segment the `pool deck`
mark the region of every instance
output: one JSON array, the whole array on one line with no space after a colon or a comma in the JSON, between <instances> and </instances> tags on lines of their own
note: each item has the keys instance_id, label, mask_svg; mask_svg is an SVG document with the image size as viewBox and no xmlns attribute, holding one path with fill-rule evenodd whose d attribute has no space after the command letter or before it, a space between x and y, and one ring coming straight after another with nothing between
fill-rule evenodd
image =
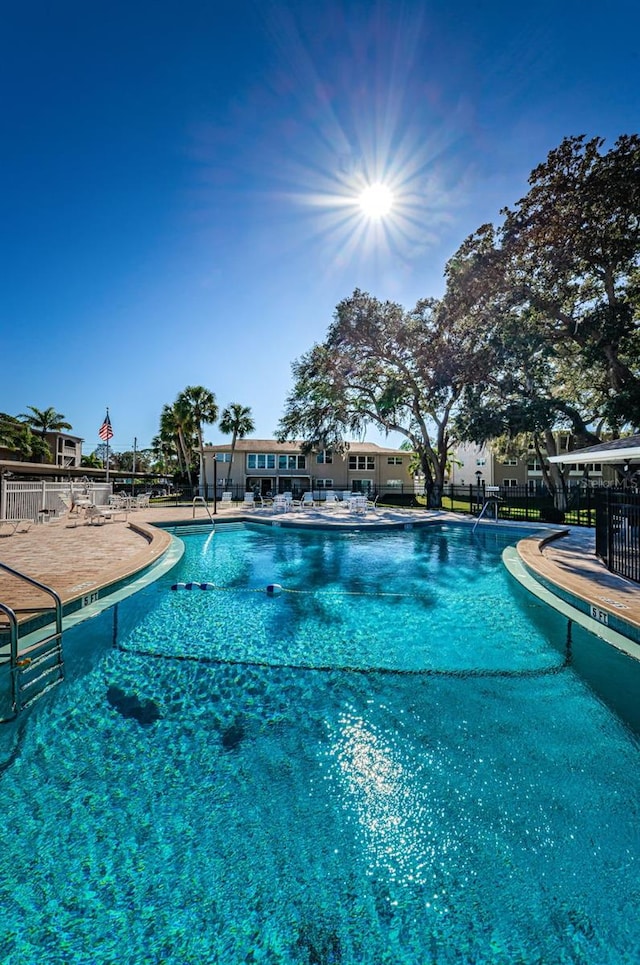
<instances>
[{"instance_id":1,"label":"pool deck","mask_svg":"<svg viewBox=\"0 0 640 965\"><path fill-rule=\"evenodd\" d=\"M138 572L162 557L172 541L170 534L152 523L194 523L193 507L153 507L129 513L128 519L114 519L98 524L65 518L0 537L0 562L54 588L65 604L101 590ZM594 530L571 528L563 536L545 541L537 537L522 540L517 547L520 557L530 571L596 607L618 613L640 629L640 586L611 574L595 554ZM281 524L361 528L396 526L433 521L463 521L465 517L444 512L379 508L362 515L354 515L341 510L307 509L281 514L259 509L249 512L226 508L217 512L216 521L268 519ZM0 569L0 601L15 610L20 618L26 618L28 609L50 604L50 600L42 593ZM209 515L204 507L196 507L195 523L209 523Z\"/></svg>"}]
</instances>

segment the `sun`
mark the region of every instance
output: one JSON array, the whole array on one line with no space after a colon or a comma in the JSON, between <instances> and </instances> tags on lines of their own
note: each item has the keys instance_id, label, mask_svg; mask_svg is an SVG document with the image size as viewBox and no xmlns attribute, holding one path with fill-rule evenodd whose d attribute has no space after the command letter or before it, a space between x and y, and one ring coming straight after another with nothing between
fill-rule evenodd
<instances>
[{"instance_id":1,"label":"sun","mask_svg":"<svg viewBox=\"0 0 640 965\"><path fill-rule=\"evenodd\" d=\"M389 214L393 207L394 197L392 192L388 186L380 182L369 184L359 195L358 202L362 213L368 218L372 220L378 220Z\"/></svg>"}]
</instances>

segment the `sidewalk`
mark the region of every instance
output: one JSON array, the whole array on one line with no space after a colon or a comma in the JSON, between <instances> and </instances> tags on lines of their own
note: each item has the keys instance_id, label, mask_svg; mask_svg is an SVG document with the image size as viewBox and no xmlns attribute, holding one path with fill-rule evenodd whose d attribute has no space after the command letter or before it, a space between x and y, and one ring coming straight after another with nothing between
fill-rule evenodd
<instances>
[{"instance_id":1,"label":"sidewalk","mask_svg":"<svg viewBox=\"0 0 640 965\"><path fill-rule=\"evenodd\" d=\"M617 613L624 620L640 628L640 585L610 573L595 553L595 536L593 530L572 527L567 536L552 540L542 545L535 539L523 540L518 546L518 552L524 563L531 571L599 609Z\"/></svg>"}]
</instances>

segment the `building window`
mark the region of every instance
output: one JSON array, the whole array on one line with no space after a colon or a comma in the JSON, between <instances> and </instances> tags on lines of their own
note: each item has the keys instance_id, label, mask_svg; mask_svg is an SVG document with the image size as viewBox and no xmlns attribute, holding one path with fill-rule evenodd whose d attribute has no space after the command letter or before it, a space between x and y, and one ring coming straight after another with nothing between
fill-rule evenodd
<instances>
[{"instance_id":1,"label":"building window","mask_svg":"<svg viewBox=\"0 0 640 965\"><path fill-rule=\"evenodd\" d=\"M518 462L517 458L513 458L511 457L509 458L505 458L502 463L502 465L507 466L517 466Z\"/></svg>"},{"instance_id":2,"label":"building window","mask_svg":"<svg viewBox=\"0 0 640 965\"><path fill-rule=\"evenodd\" d=\"M352 492L368 493L372 486L372 481L367 478L365 479L352 479Z\"/></svg>"},{"instance_id":3,"label":"building window","mask_svg":"<svg viewBox=\"0 0 640 965\"><path fill-rule=\"evenodd\" d=\"M486 458L477 458L475 462L476 462L476 466L485 466L486 464Z\"/></svg>"},{"instance_id":4,"label":"building window","mask_svg":"<svg viewBox=\"0 0 640 965\"><path fill-rule=\"evenodd\" d=\"M316 489L320 490L333 489L333 479L317 479L313 481Z\"/></svg>"},{"instance_id":5,"label":"building window","mask_svg":"<svg viewBox=\"0 0 640 965\"><path fill-rule=\"evenodd\" d=\"M389 479L384 483L385 487L390 488L398 488L398 489L402 487L402 481L399 479Z\"/></svg>"},{"instance_id":6,"label":"building window","mask_svg":"<svg viewBox=\"0 0 640 965\"><path fill-rule=\"evenodd\" d=\"M270 454L259 453L257 454L247 454L247 469L250 470L271 469L275 469L275 454Z\"/></svg>"},{"instance_id":7,"label":"building window","mask_svg":"<svg viewBox=\"0 0 640 965\"><path fill-rule=\"evenodd\" d=\"M527 467L528 471L542 472L542 465L538 459L529 459L527 463Z\"/></svg>"},{"instance_id":8,"label":"building window","mask_svg":"<svg viewBox=\"0 0 640 965\"><path fill-rule=\"evenodd\" d=\"M316 457L316 461L318 465L325 464L332 464L332 452L329 450L323 450L318 452Z\"/></svg>"},{"instance_id":9,"label":"building window","mask_svg":"<svg viewBox=\"0 0 640 965\"><path fill-rule=\"evenodd\" d=\"M278 469L286 471L305 469L306 467L306 456L302 455L278 455Z\"/></svg>"},{"instance_id":10,"label":"building window","mask_svg":"<svg viewBox=\"0 0 640 965\"><path fill-rule=\"evenodd\" d=\"M569 471L572 472L588 473L593 472L598 473L602 472L602 463L580 464L569 464Z\"/></svg>"},{"instance_id":11,"label":"building window","mask_svg":"<svg viewBox=\"0 0 640 965\"><path fill-rule=\"evenodd\" d=\"M387 465L402 465L403 462L402 457L392 456L387 457Z\"/></svg>"},{"instance_id":12,"label":"building window","mask_svg":"<svg viewBox=\"0 0 640 965\"><path fill-rule=\"evenodd\" d=\"M219 452L215 454L215 461L219 463L231 463L231 452Z\"/></svg>"},{"instance_id":13,"label":"building window","mask_svg":"<svg viewBox=\"0 0 640 965\"><path fill-rule=\"evenodd\" d=\"M375 460L373 456L353 455L349 455L349 470L360 470L373 471L375 468Z\"/></svg>"},{"instance_id":14,"label":"building window","mask_svg":"<svg viewBox=\"0 0 640 965\"><path fill-rule=\"evenodd\" d=\"M519 485L517 479L504 479L502 485L507 488L515 488Z\"/></svg>"}]
</instances>

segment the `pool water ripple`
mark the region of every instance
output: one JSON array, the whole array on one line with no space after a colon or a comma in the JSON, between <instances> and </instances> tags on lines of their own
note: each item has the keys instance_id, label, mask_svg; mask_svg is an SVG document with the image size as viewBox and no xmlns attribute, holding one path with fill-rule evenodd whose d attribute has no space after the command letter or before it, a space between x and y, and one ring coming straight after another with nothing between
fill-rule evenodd
<instances>
[{"instance_id":1,"label":"pool water ripple","mask_svg":"<svg viewBox=\"0 0 640 965\"><path fill-rule=\"evenodd\" d=\"M205 648L226 626L220 614L201 637L193 623L204 594L184 600L189 617L165 643L166 660L113 648L114 616L107 613L69 635L67 683L28 717L21 751L1 777L5 824L0 911L0 957L8 963L238 963L377 965L563 962L610 965L632 960L640 944L636 910L640 895L639 746L632 734L568 665L561 673L532 677L431 676L208 663L172 659L167 651ZM503 620L521 620L529 632L519 642L531 666L563 656L565 628L506 585L492 633L497 637ZM137 639L150 606L172 621L173 595L167 584L120 608L117 637ZM106 697L113 686L157 705L160 717L150 727L122 714ZM411 659L467 664L459 638L411 655ZM273 569L262 544L263 565L232 563L256 585ZM301 651L316 644L304 618L298 618L283 653L299 638ZM512 652L509 632L494 664L525 665ZM251 648L266 625L275 635L280 622L261 619L252 631ZM476 660L491 661L491 647L472 638ZM281 558L296 561L300 543L277 548ZM373 635L381 612L360 618ZM73 672L74 650L83 651L82 672ZM501 568L491 560L487 570L497 578ZM329 546L325 554L334 561L340 550ZM467 569L477 579L479 562ZM235 618L233 595L225 597Z\"/></svg>"}]
</instances>

